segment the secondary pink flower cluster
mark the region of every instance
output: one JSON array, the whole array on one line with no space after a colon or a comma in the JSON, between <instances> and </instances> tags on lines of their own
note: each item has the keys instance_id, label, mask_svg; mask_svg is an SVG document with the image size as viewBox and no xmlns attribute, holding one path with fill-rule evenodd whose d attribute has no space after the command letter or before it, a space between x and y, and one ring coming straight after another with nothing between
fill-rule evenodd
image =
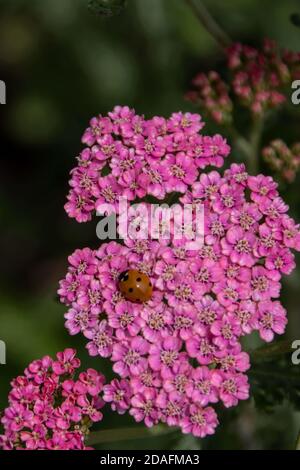
<instances>
[{"instance_id":1,"label":"secondary pink flower cluster","mask_svg":"<svg viewBox=\"0 0 300 470\"><path fill-rule=\"evenodd\" d=\"M262 50L238 43L227 49L227 65L231 73L228 85L220 78L216 72L210 72L207 76L201 73L194 79L195 90L187 95L192 101L201 103L216 122L223 124L231 120L232 105L228 90L238 98L239 102L248 107L255 116L260 116L269 109L279 106L287 100L283 86L300 76L300 54L289 51L278 51L275 41L265 40Z\"/></svg>"},{"instance_id":2,"label":"secondary pink flower cluster","mask_svg":"<svg viewBox=\"0 0 300 470\"><path fill-rule=\"evenodd\" d=\"M206 74L202 72L196 76L192 82L195 89L190 91L186 94L186 98L194 103L199 104L212 119L219 124L229 124L232 120L233 103L229 95L229 87L216 71L211 71Z\"/></svg>"},{"instance_id":3,"label":"secondary pink flower cluster","mask_svg":"<svg viewBox=\"0 0 300 470\"><path fill-rule=\"evenodd\" d=\"M298 142L289 147L280 139L276 139L271 142L267 147L263 148L262 153L264 160L268 163L270 167L280 175L282 179L290 183L294 181L300 166L300 143Z\"/></svg>"},{"instance_id":4,"label":"secondary pink flower cluster","mask_svg":"<svg viewBox=\"0 0 300 470\"><path fill-rule=\"evenodd\" d=\"M84 249L75 251L69 258L70 267L65 279L60 282L59 294L62 302L71 307L66 314L66 326L71 335L81 333L88 339L87 348L90 355L108 358L113 362L113 371L121 377L104 387L104 400L112 403L112 408L123 414L126 410L138 421L144 421L147 426L161 422L182 427L182 431L202 437L213 433L218 421L212 405L220 401L228 408L249 397L249 389L246 372L249 367L249 357L241 348L240 337L257 330L264 341L271 341L275 333L283 334L287 322L286 313L279 300L282 275L291 273L295 266L293 250L300 250L300 227L287 215L288 207L279 196L276 184L271 177L247 175L244 165L233 165L222 175L215 171L201 175L198 181L192 183L181 199L181 203L203 204L205 208L204 246L196 251L187 249L186 239L162 239L125 239L125 246L112 241L101 246L98 250ZM118 288L118 276L128 269L136 269L148 275L154 287L152 299L143 304L132 303L123 298Z\"/></svg>"},{"instance_id":5,"label":"secondary pink flower cluster","mask_svg":"<svg viewBox=\"0 0 300 470\"><path fill-rule=\"evenodd\" d=\"M76 356L76 351L72 349L66 349L65 351L57 353L55 361L49 355L31 363L26 369L23 376L19 376L12 381L12 389L9 394L9 407L5 409L4 414L1 420L5 431L4 435L0 435L0 448L7 450L20 450L24 449L35 450L89 450L85 445L85 439L92 423L102 421L102 415L100 410L104 404L103 400L99 395L103 388L105 380L103 375L92 369L80 373L76 380L74 376L80 365L80 361Z\"/></svg>"},{"instance_id":6,"label":"secondary pink flower cluster","mask_svg":"<svg viewBox=\"0 0 300 470\"><path fill-rule=\"evenodd\" d=\"M99 116L92 119L81 140L86 146L77 159L79 164L71 171L70 190L65 208L70 217L75 217L78 222L89 221L99 205L109 204L118 209L118 197L122 195L127 197L129 201L139 200L150 194L160 200L173 191L182 193L198 179L199 170L209 165L221 167L225 158L229 153L229 147L226 142L220 135L208 136L198 134L204 125L199 114L175 113L168 119L157 117L147 120L127 107L117 107L105 117Z\"/></svg>"}]
</instances>

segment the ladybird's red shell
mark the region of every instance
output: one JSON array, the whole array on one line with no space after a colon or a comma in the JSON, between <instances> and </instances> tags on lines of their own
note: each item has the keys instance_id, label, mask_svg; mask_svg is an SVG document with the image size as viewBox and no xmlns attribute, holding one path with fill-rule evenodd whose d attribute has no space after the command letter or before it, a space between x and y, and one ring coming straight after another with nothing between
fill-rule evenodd
<instances>
[{"instance_id":1,"label":"ladybird's red shell","mask_svg":"<svg viewBox=\"0 0 300 470\"><path fill-rule=\"evenodd\" d=\"M119 278L119 288L125 299L130 301L139 303L148 301L151 298L153 289L151 281L147 275L137 270L132 269L122 273Z\"/></svg>"}]
</instances>

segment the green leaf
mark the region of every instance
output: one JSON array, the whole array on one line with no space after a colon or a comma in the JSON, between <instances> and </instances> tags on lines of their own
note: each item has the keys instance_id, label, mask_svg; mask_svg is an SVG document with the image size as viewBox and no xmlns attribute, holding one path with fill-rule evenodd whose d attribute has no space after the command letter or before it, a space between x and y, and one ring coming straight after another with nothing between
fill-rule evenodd
<instances>
[{"instance_id":1,"label":"green leaf","mask_svg":"<svg viewBox=\"0 0 300 470\"><path fill-rule=\"evenodd\" d=\"M281 405L285 402L292 406L295 410L300 410L300 368L292 363L290 353L284 353L281 358L265 354L265 358L257 356L253 362L252 367L248 373L251 386L251 390L254 397L255 403L258 408L268 412L272 412L275 406Z\"/></svg>"},{"instance_id":2,"label":"green leaf","mask_svg":"<svg viewBox=\"0 0 300 470\"><path fill-rule=\"evenodd\" d=\"M148 439L154 437L158 437L170 434L176 433L178 429L173 427L169 427L165 425L157 425L152 428L142 427L137 426L133 427L111 429L96 431L91 432L89 436L88 443L89 445L104 444L102 443L121 441L141 439Z\"/></svg>"},{"instance_id":3,"label":"green leaf","mask_svg":"<svg viewBox=\"0 0 300 470\"><path fill-rule=\"evenodd\" d=\"M109 17L120 14L125 7L127 2L126 0L90 0L88 6L89 10L91 11L97 15Z\"/></svg>"}]
</instances>

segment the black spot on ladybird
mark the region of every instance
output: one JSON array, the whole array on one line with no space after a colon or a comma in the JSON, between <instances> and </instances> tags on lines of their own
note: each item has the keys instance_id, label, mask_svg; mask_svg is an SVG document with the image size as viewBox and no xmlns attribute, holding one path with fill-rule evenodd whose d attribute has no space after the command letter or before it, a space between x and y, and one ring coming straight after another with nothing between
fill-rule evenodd
<instances>
[{"instance_id":1,"label":"black spot on ladybird","mask_svg":"<svg viewBox=\"0 0 300 470\"><path fill-rule=\"evenodd\" d=\"M126 272L122 272L119 277L119 282L126 282L129 278L128 273Z\"/></svg>"}]
</instances>

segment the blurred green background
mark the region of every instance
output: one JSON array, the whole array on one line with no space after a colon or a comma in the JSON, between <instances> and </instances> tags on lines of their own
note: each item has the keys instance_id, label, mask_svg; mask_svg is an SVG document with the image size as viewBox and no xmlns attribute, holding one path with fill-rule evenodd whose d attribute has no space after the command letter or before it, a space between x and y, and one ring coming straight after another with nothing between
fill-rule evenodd
<instances>
[{"instance_id":1,"label":"blurred green background","mask_svg":"<svg viewBox=\"0 0 300 470\"><path fill-rule=\"evenodd\" d=\"M176 110L195 110L183 97L194 75L199 71L224 68L222 52L204 29L183 0L128 0L127 8L118 16L101 17L91 13L87 7L88 0L0 0L0 78L7 84L7 104L0 107L1 202L0 211L2 226L0 234L1 259L0 322L0 338L7 344L7 366L0 365L0 409L6 405L10 379L22 372L28 362L45 354L52 355L68 346L77 348L83 363L110 373L110 366L101 360L88 358L83 337L69 337L63 325L65 308L56 301L57 282L65 275L68 255L78 247L97 246L95 231L96 221L80 225L66 217L63 207L68 187L68 173L75 163L74 158L80 150L80 137L90 117L100 112L104 114L117 104L127 104L147 116L155 114L167 115ZM200 441L176 432L144 439L119 440L103 443L102 448L136 449L281 449L294 448L297 431L300 427L300 415L286 399L270 413L255 408L252 399L233 410L221 411L221 424L213 437ZM233 39L259 46L264 36L276 39L280 46L300 50L300 31L289 20L289 14L300 11L300 0L205 0L205 4ZM284 282L282 299L289 312L288 339L300 338L299 294L300 264L298 256L298 270ZM279 113L266 133L266 138L286 138L288 142L299 140L300 108ZM284 198L291 206L291 213L300 221L299 176L297 181L284 189ZM128 416L120 417L109 412L98 429L109 429L135 426L133 419ZM214 132L218 129L210 122L205 132ZM300 366L292 366L299 373Z\"/></svg>"}]
</instances>

